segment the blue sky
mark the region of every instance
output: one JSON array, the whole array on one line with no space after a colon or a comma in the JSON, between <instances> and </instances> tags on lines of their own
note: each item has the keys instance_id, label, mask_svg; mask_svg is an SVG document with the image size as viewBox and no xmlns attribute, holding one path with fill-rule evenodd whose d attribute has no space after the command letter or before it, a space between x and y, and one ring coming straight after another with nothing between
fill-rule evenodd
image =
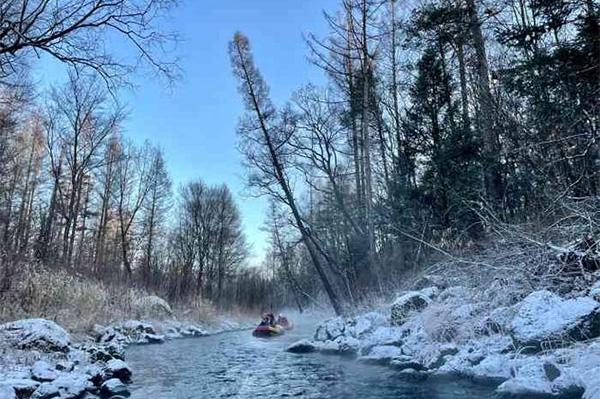
<instances>
[{"instance_id":1,"label":"blue sky","mask_svg":"<svg viewBox=\"0 0 600 399\"><path fill-rule=\"evenodd\" d=\"M249 197L244 186L244 171L241 165L242 157L237 151L236 125L243 108L231 71L226 46L236 30L244 32L250 39L256 61L271 90L272 97L277 105L287 101L292 92L308 81L319 83L324 80L322 72L307 61L307 49L302 36L309 31L323 36L327 28L322 13L323 9L335 9L337 0L182 0L180 6L172 14L172 26L183 36L177 50L184 76L173 89L168 89L160 82L145 75L134 76L136 91L122 93L120 97L131 113L124 125L125 135L142 143L146 138L164 149L175 187L198 177L211 184L227 183L235 195L241 210L245 232L254 249L253 263L259 262L267 246L267 235L260 229L264 224L266 209L266 199ZM42 61L36 70L35 77L47 84L60 79L60 70L52 63Z\"/></svg>"}]
</instances>

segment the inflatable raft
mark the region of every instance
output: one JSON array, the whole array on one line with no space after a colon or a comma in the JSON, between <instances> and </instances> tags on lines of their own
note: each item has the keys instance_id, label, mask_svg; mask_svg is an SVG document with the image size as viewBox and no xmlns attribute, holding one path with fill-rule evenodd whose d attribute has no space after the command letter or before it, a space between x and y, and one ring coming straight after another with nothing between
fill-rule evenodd
<instances>
[{"instance_id":1,"label":"inflatable raft","mask_svg":"<svg viewBox=\"0 0 600 399\"><path fill-rule=\"evenodd\" d=\"M284 330L281 326L277 325L260 325L253 330L253 335L256 337L268 337L280 335L284 334Z\"/></svg>"}]
</instances>

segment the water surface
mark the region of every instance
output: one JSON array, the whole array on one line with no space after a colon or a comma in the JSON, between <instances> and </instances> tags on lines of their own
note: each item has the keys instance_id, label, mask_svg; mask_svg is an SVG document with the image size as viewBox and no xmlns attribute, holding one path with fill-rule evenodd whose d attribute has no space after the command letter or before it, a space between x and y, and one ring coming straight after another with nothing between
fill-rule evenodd
<instances>
[{"instance_id":1,"label":"water surface","mask_svg":"<svg viewBox=\"0 0 600 399\"><path fill-rule=\"evenodd\" d=\"M358 398L437 399L493 398L493 392L489 388L473 385L463 380L447 382L433 381L415 381L385 367L360 364L354 360L314 353L303 355L287 353L283 349L292 342L311 335L312 326L305 326L280 337L265 339L253 338L250 331L232 332L208 337L174 340L161 345L131 347L127 354L127 361L134 370L134 379L131 389L133 399L248 398Z\"/></svg>"}]
</instances>

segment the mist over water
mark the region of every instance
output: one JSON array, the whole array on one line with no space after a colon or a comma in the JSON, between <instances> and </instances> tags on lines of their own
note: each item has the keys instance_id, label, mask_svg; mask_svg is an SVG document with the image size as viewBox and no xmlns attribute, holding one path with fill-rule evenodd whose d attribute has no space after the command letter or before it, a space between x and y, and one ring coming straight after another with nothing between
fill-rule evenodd
<instances>
[{"instance_id":1,"label":"mist over water","mask_svg":"<svg viewBox=\"0 0 600 399\"><path fill-rule=\"evenodd\" d=\"M439 382L430 381L420 382L413 381L388 368L361 364L352 359L324 355L317 353L301 355L284 352L287 346L298 339L312 337L316 324L322 319L314 314L283 313L294 321L296 328L282 336L269 338L254 338L249 330L229 333L200 338L174 340L163 345L131 347L128 351L127 358L134 371L134 379L131 389L133 399L164 398L182 399L201 398L272 398L291 397L314 398L389 398L440 399L493 398L492 390L484 387L474 386L465 381Z\"/></svg>"}]
</instances>

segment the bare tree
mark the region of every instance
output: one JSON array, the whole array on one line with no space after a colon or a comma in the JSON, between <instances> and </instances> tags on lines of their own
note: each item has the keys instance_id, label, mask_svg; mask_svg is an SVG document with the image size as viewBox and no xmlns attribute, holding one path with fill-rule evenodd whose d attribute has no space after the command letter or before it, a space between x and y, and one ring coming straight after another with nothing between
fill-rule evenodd
<instances>
[{"instance_id":1,"label":"bare tree","mask_svg":"<svg viewBox=\"0 0 600 399\"><path fill-rule=\"evenodd\" d=\"M150 183L153 161L151 148L147 141L142 148L136 148L134 144L129 141L123 141L117 160L115 171L115 187L112 193L117 212L119 236L122 263L128 275L132 276L133 270L130 254L133 229L136 218L141 210L152 187Z\"/></svg>"},{"instance_id":2,"label":"bare tree","mask_svg":"<svg viewBox=\"0 0 600 399\"><path fill-rule=\"evenodd\" d=\"M321 261L322 251L312 235L301 214L290 186L285 164L285 144L291 133L285 127L291 127L285 113L279 116L269 98L267 86L253 62L248 39L238 32L230 44L229 49L233 70L240 83L240 91L247 109L248 113L245 125L240 131L243 142L242 146L249 164L253 167L255 172L252 177L252 184L287 205L292 213L294 222L300 233L316 270L332 305L337 314L343 314L342 305L324 269Z\"/></svg>"},{"instance_id":3,"label":"bare tree","mask_svg":"<svg viewBox=\"0 0 600 399\"><path fill-rule=\"evenodd\" d=\"M131 62L117 57L108 50L111 46L107 41L109 36L122 38L135 51L138 59L151 66L162 75L172 80L176 73L175 63L161 59L167 44L177 38L175 34L162 31L159 25L161 19L177 2L172 0L7 0L0 3L0 78L6 77L17 71L29 56L45 53L71 66L88 68L94 71L112 86L125 83L131 73L139 63L135 60Z\"/></svg>"},{"instance_id":4,"label":"bare tree","mask_svg":"<svg viewBox=\"0 0 600 399\"><path fill-rule=\"evenodd\" d=\"M62 236L62 256L67 265L71 264L77 225L83 198L82 198L84 183L92 171L100 165L102 161L99 155L109 136L114 133L122 117L121 109L115 106L111 108L106 96L106 92L95 77L73 71L69 72L69 80L63 88L53 88L46 121L46 132L52 172L56 181L58 208L64 221Z\"/></svg>"}]
</instances>

